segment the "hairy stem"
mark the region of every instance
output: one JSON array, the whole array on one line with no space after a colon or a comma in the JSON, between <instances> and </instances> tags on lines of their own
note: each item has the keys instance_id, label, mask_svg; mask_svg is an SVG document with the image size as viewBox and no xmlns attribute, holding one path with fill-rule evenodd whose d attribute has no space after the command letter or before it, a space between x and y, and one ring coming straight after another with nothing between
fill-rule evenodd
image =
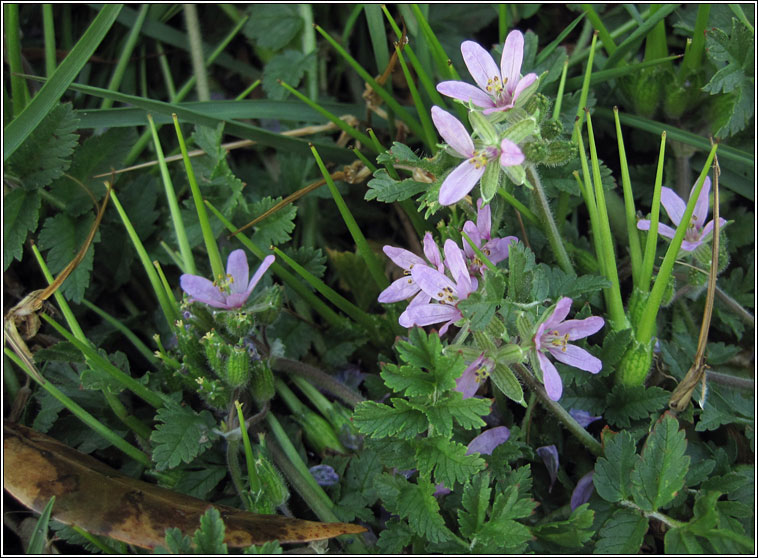
<instances>
[{"instance_id":1,"label":"hairy stem","mask_svg":"<svg viewBox=\"0 0 758 558\"><path fill-rule=\"evenodd\" d=\"M537 172L533 165L528 165L526 169L527 176L529 181L532 185L539 213L544 226L544 231L554 252L557 262L563 271L569 274L575 274L571 261L565 248L551 211Z\"/></svg>"}]
</instances>

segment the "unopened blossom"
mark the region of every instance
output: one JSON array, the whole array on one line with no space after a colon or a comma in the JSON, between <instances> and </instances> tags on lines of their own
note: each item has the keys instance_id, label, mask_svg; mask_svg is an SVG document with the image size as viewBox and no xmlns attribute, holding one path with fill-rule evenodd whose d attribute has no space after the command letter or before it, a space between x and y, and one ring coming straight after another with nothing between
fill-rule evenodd
<instances>
[{"instance_id":1,"label":"unopened blossom","mask_svg":"<svg viewBox=\"0 0 758 558\"><path fill-rule=\"evenodd\" d=\"M189 297L190 302L202 302L212 307L227 310L239 308L243 306L256 285L274 261L275 257L271 255L265 257L250 281L247 258L243 249L239 249L231 252L227 260L226 275L213 282L203 277L190 274L181 275L180 282L181 287Z\"/></svg>"},{"instance_id":2,"label":"unopened blossom","mask_svg":"<svg viewBox=\"0 0 758 558\"><path fill-rule=\"evenodd\" d=\"M537 80L537 74L530 73L522 77L520 73L523 59L524 39L522 32L514 30L508 34L503 49L499 69L490 54L476 42L466 41L462 43L461 50L465 64L478 86L478 87L459 81L444 81L437 86L437 90L441 93L483 109L485 115L494 112L507 110L513 107L520 94Z\"/></svg>"},{"instance_id":3,"label":"unopened blossom","mask_svg":"<svg viewBox=\"0 0 758 558\"><path fill-rule=\"evenodd\" d=\"M427 260L405 249L391 246L384 246L383 251L393 262L404 270L404 276L396 280L388 287L381 292L378 298L379 303L391 303L408 299L419 293L420 288L412 278L411 271L415 265L431 265L442 273L444 268L439 248L433 239L431 233L427 232L424 237L424 254ZM425 302L430 301L426 298Z\"/></svg>"},{"instance_id":4,"label":"unopened blossom","mask_svg":"<svg viewBox=\"0 0 758 558\"><path fill-rule=\"evenodd\" d=\"M576 486L572 493L570 501L570 507L572 511L583 504L588 502L594 491L593 477L594 475L594 471L590 471L578 481Z\"/></svg>"},{"instance_id":5,"label":"unopened blossom","mask_svg":"<svg viewBox=\"0 0 758 558\"><path fill-rule=\"evenodd\" d=\"M463 399L473 397L480 387L489 376L495 364L493 360L482 354L471 363L464 371L460 377L456 379L456 386L455 390L462 393Z\"/></svg>"},{"instance_id":6,"label":"unopened blossom","mask_svg":"<svg viewBox=\"0 0 758 558\"><path fill-rule=\"evenodd\" d=\"M687 252L691 252L712 236L714 224L712 219L706 225L705 221L708 215L711 182L710 177L706 176L680 248ZM687 203L671 189L664 186L661 191L661 203L675 226L680 224L685 211ZM676 232L674 228L659 223L658 232L663 236L673 240ZM637 226L638 230L649 230L651 222L646 219L638 221ZM728 222L720 217L719 221L721 228ZM691 188L690 197L694 191L697 183Z\"/></svg>"},{"instance_id":7,"label":"unopened blossom","mask_svg":"<svg viewBox=\"0 0 758 558\"><path fill-rule=\"evenodd\" d=\"M579 425L586 429L590 424L598 420L602 419L602 416L593 416L588 412L584 410L571 408L569 411L570 416L576 420Z\"/></svg>"},{"instance_id":8,"label":"unopened blossom","mask_svg":"<svg viewBox=\"0 0 758 558\"><path fill-rule=\"evenodd\" d=\"M511 236L500 238L491 238L491 210L489 205L483 205L483 200L479 199L477 203L478 210L476 224L469 220L463 225L463 230L471 240L492 263L496 264L508 257L510 245L519 241L516 236ZM472 274L479 274L487 266L478 257L468 242L464 240L464 252L468 260L469 269Z\"/></svg>"},{"instance_id":9,"label":"unopened blossom","mask_svg":"<svg viewBox=\"0 0 758 558\"><path fill-rule=\"evenodd\" d=\"M602 362L585 350L568 342L586 337L596 332L604 326L604 320L600 317L593 316L580 320L565 320L573 300L564 296L559 300L550 316L539 325L533 339L543 377L543 381L548 396L555 401L560 399L562 392L562 382L557 370L545 354L549 354L559 361L569 365L594 374L598 373L602 367Z\"/></svg>"},{"instance_id":10,"label":"unopened blossom","mask_svg":"<svg viewBox=\"0 0 758 558\"><path fill-rule=\"evenodd\" d=\"M486 167L493 164L507 167L521 164L526 157L516 143L506 138L501 139L499 145L484 145L477 149L471 137L461 122L452 115L435 105L431 110L432 119L439 133L456 155L465 159L462 163L455 168L445 179L440 187L439 204L444 205L451 205L465 197L479 181L484 174Z\"/></svg>"},{"instance_id":11,"label":"unopened blossom","mask_svg":"<svg viewBox=\"0 0 758 558\"><path fill-rule=\"evenodd\" d=\"M424 265L415 265L411 271L412 278L426 295L430 296L430 303L411 303L399 318L399 322L403 327L424 326L445 322L439 333L443 336L451 324L463 317L456 306L459 300L465 299L476 289L476 285L470 277L465 262L463 251L449 238L444 244L445 264L454 280L434 268Z\"/></svg>"},{"instance_id":12,"label":"unopened blossom","mask_svg":"<svg viewBox=\"0 0 758 558\"><path fill-rule=\"evenodd\" d=\"M559 466L559 457L557 449L555 445L550 445L548 446L543 446L536 449L536 453L540 456L547 469L550 479L550 483L548 491L550 493L557 477Z\"/></svg>"}]
</instances>

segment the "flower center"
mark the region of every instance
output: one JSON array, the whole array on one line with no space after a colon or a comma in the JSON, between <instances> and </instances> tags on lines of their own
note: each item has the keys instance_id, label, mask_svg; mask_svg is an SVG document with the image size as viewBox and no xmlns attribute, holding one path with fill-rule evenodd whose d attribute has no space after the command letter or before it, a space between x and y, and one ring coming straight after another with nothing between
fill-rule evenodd
<instances>
[{"instance_id":1,"label":"flower center","mask_svg":"<svg viewBox=\"0 0 758 558\"><path fill-rule=\"evenodd\" d=\"M231 274L227 274L224 276L220 276L212 283L217 287L221 293L228 294L231 292L231 286L234 282L234 278Z\"/></svg>"},{"instance_id":2,"label":"flower center","mask_svg":"<svg viewBox=\"0 0 758 558\"><path fill-rule=\"evenodd\" d=\"M486 147L475 152L470 159L469 157L469 162L474 165L478 169L484 167L489 163L499 157L499 148L490 147Z\"/></svg>"},{"instance_id":3,"label":"flower center","mask_svg":"<svg viewBox=\"0 0 758 558\"><path fill-rule=\"evenodd\" d=\"M449 286L447 286L437 293L437 298L441 301L448 304L454 305L457 300L457 297Z\"/></svg>"},{"instance_id":4,"label":"flower center","mask_svg":"<svg viewBox=\"0 0 758 558\"><path fill-rule=\"evenodd\" d=\"M495 76L489 79L488 78L486 89L489 94L497 99L497 100L501 100L502 96L505 91L505 85L507 82L507 78L503 78L502 82L499 76Z\"/></svg>"},{"instance_id":5,"label":"flower center","mask_svg":"<svg viewBox=\"0 0 758 558\"><path fill-rule=\"evenodd\" d=\"M569 338L569 334L567 333L561 337L557 330L553 330L552 332L548 332L545 337L546 342L554 347L559 348L562 352L566 352Z\"/></svg>"},{"instance_id":6,"label":"flower center","mask_svg":"<svg viewBox=\"0 0 758 558\"><path fill-rule=\"evenodd\" d=\"M692 242L697 242L702 236L702 228L698 227L695 220L694 214L691 219L685 234L685 240Z\"/></svg>"}]
</instances>

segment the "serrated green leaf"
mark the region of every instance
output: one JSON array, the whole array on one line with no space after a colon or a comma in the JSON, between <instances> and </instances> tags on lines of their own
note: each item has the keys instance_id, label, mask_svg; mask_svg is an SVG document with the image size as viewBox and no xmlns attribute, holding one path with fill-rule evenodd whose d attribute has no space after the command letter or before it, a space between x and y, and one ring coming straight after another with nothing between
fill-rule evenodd
<instances>
[{"instance_id":1,"label":"serrated green leaf","mask_svg":"<svg viewBox=\"0 0 758 558\"><path fill-rule=\"evenodd\" d=\"M284 353L288 358L299 359L308 352L312 344L318 341L319 337L318 331L309 324L286 313L282 312L273 324L269 328L267 334L270 339L276 339L282 342L284 346Z\"/></svg>"},{"instance_id":2,"label":"serrated green leaf","mask_svg":"<svg viewBox=\"0 0 758 558\"><path fill-rule=\"evenodd\" d=\"M249 18L243 29L243 33L251 42L253 47L269 49L276 51L287 45L299 32L303 25L303 21L298 12L297 6L284 4L256 4L249 7Z\"/></svg>"},{"instance_id":3,"label":"serrated green leaf","mask_svg":"<svg viewBox=\"0 0 758 558\"><path fill-rule=\"evenodd\" d=\"M603 524L598 533L598 539L595 545L594 554L638 554L648 528L648 519L636 511L625 509L619 509Z\"/></svg>"},{"instance_id":4,"label":"serrated green leaf","mask_svg":"<svg viewBox=\"0 0 758 558\"><path fill-rule=\"evenodd\" d=\"M3 202L3 257L4 271L8 269L13 260L21 261L23 252L23 245L28 233L36 229L38 221L41 202L40 196L36 191L31 192L18 188L4 195Z\"/></svg>"},{"instance_id":5,"label":"serrated green leaf","mask_svg":"<svg viewBox=\"0 0 758 558\"><path fill-rule=\"evenodd\" d=\"M368 201L376 199L378 201L386 203L391 203L406 200L426 190L430 186L427 183L419 182L409 178L401 180L396 180L389 176L386 169L381 168L376 171L373 178L367 184L368 188L365 194L364 199Z\"/></svg>"},{"instance_id":6,"label":"serrated green leaf","mask_svg":"<svg viewBox=\"0 0 758 558\"><path fill-rule=\"evenodd\" d=\"M518 380L508 366L498 363L497 362L490 375L491 380L500 391L509 398L518 403L524 403L523 389Z\"/></svg>"},{"instance_id":7,"label":"serrated green leaf","mask_svg":"<svg viewBox=\"0 0 758 558\"><path fill-rule=\"evenodd\" d=\"M424 478L430 478L433 470L435 482L444 484L447 488L452 488L455 482L463 482L471 478L485 467L485 462L482 458L472 455L467 455L467 448L462 444L438 437L420 440L417 446L416 455L419 472Z\"/></svg>"},{"instance_id":8,"label":"serrated green leaf","mask_svg":"<svg viewBox=\"0 0 758 558\"><path fill-rule=\"evenodd\" d=\"M563 297L576 298L583 294L601 290L610 287L611 283L604 277L596 275L587 275L577 276L573 274L568 274L559 268L548 266L544 264L539 264L538 268L540 274L544 274L547 279L549 286L549 297L556 299Z\"/></svg>"},{"instance_id":9,"label":"serrated green leaf","mask_svg":"<svg viewBox=\"0 0 758 558\"><path fill-rule=\"evenodd\" d=\"M429 421L430 431L439 436L449 437L452 433L452 426L453 420L466 430L482 427L486 425L481 417L489 414L492 401L488 399L472 398L463 399L461 392L451 391L431 403L423 402L418 404L410 403L418 410L425 413Z\"/></svg>"},{"instance_id":10,"label":"serrated green leaf","mask_svg":"<svg viewBox=\"0 0 758 558\"><path fill-rule=\"evenodd\" d=\"M323 278L326 267L327 256L323 252L321 248L301 246L296 248L287 246L283 251L294 260L312 274L318 278Z\"/></svg>"},{"instance_id":11,"label":"serrated green leaf","mask_svg":"<svg viewBox=\"0 0 758 558\"><path fill-rule=\"evenodd\" d=\"M63 270L73 259L87 238L93 221L92 215L77 219L63 213L58 214L46 219L38 238L39 246L45 252L45 260L50 271L54 275ZM66 298L74 302L81 302L85 291L89 285L94 256L94 246L100 239L99 231L94 234L93 241L84 257L76 268L62 284L60 291Z\"/></svg>"},{"instance_id":12,"label":"serrated green leaf","mask_svg":"<svg viewBox=\"0 0 758 558\"><path fill-rule=\"evenodd\" d=\"M573 510L568 520L551 522L542 524L532 529L533 534L540 538L563 547L572 548L579 548L583 545L591 538L594 533L592 526L594 518L594 512L589 509L589 504L586 503Z\"/></svg>"},{"instance_id":13,"label":"serrated green leaf","mask_svg":"<svg viewBox=\"0 0 758 558\"><path fill-rule=\"evenodd\" d=\"M106 390L112 394L117 394L125 389L123 384L105 371L95 366L94 367L85 369L80 372L81 388L91 390ZM102 349L98 349L98 354L126 374L130 376L130 368L128 360L125 354L119 351L109 355Z\"/></svg>"},{"instance_id":14,"label":"serrated green leaf","mask_svg":"<svg viewBox=\"0 0 758 558\"><path fill-rule=\"evenodd\" d=\"M219 483L224 478L228 472L227 467L218 465L204 464L201 469L196 470L186 471L172 489L177 492L189 495L201 499L206 499L208 495Z\"/></svg>"},{"instance_id":15,"label":"serrated green leaf","mask_svg":"<svg viewBox=\"0 0 758 558\"><path fill-rule=\"evenodd\" d=\"M177 528L168 528L165 533L165 547L159 546L155 549L155 554L178 554L182 555L193 554L192 541L189 536L183 534L181 530Z\"/></svg>"},{"instance_id":16,"label":"serrated green leaf","mask_svg":"<svg viewBox=\"0 0 758 558\"><path fill-rule=\"evenodd\" d=\"M670 393L663 389L655 386L648 388L641 386L624 386L618 383L609 394L606 401L606 411L604 417L609 424L626 428L631 425L630 420L645 419L652 413L666 408Z\"/></svg>"},{"instance_id":17,"label":"serrated green leaf","mask_svg":"<svg viewBox=\"0 0 758 558\"><path fill-rule=\"evenodd\" d=\"M407 365L400 367L393 364L385 364L382 368L380 375L387 386L398 393L403 392L407 397L424 396L434 394L436 385L431 374L424 372L413 366Z\"/></svg>"},{"instance_id":18,"label":"serrated green leaf","mask_svg":"<svg viewBox=\"0 0 758 558\"><path fill-rule=\"evenodd\" d=\"M370 271L363 258L359 253L355 252L333 250L327 247L326 250L332 263L336 269L340 282L340 286L351 292L356 304L363 309L367 309L376 299L380 291L376 284L372 279Z\"/></svg>"},{"instance_id":19,"label":"serrated green leaf","mask_svg":"<svg viewBox=\"0 0 758 558\"><path fill-rule=\"evenodd\" d=\"M666 554L686 554L703 555L707 554L705 550L696 539L695 535L682 528L672 528L667 531L664 537L664 546Z\"/></svg>"},{"instance_id":20,"label":"serrated green leaf","mask_svg":"<svg viewBox=\"0 0 758 558\"><path fill-rule=\"evenodd\" d=\"M164 423L157 426L151 435L150 439L153 444L153 459L158 470L175 468L180 462L189 463L196 457L208 449L217 435L211 430L215 425L215 419L206 409L197 415L191 408L172 403L159 410L156 416L156 420Z\"/></svg>"},{"instance_id":21,"label":"serrated green leaf","mask_svg":"<svg viewBox=\"0 0 758 558\"><path fill-rule=\"evenodd\" d=\"M193 536L193 540L197 553L209 555L224 554L228 553L227 545L223 542L225 530L225 526L217 509L211 507L200 517L200 526Z\"/></svg>"},{"instance_id":22,"label":"serrated green leaf","mask_svg":"<svg viewBox=\"0 0 758 558\"><path fill-rule=\"evenodd\" d=\"M739 391L718 386L710 386L708 392L705 407L696 426L695 430L700 432L710 430L714 430L725 424L753 424L755 415L754 400L750 397L746 397Z\"/></svg>"},{"instance_id":23,"label":"serrated green leaf","mask_svg":"<svg viewBox=\"0 0 758 558\"><path fill-rule=\"evenodd\" d=\"M745 73L753 66L754 50L754 41L753 34L741 23L736 19L732 19L732 27L729 35L717 27L713 27L706 32L706 51L708 58L717 63L717 68L722 63L726 62L727 66L720 69L702 89L713 94L720 92L729 92L739 86L745 78Z\"/></svg>"},{"instance_id":24,"label":"serrated green leaf","mask_svg":"<svg viewBox=\"0 0 758 558\"><path fill-rule=\"evenodd\" d=\"M508 296L512 301L522 303L533 301L532 292L534 274L533 270L536 268L534 253L520 242L510 246L509 253L509 273Z\"/></svg>"},{"instance_id":25,"label":"serrated green leaf","mask_svg":"<svg viewBox=\"0 0 758 558\"><path fill-rule=\"evenodd\" d=\"M432 542L439 542L449 539L452 535L446 526L444 520L440 514L438 500L434 497L435 487L430 481L419 479L417 484L408 483L407 489L400 492L397 499L398 509L392 511L408 521L409 525L414 532Z\"/></svg>"},{"instance_id":26,"label":"serrated green leaf","mask_svg":"<svg viewBox=\"0 0 758 558\"><path fill-rule=\"evenodd\" d=\"M283 553L283 549L278 541L268 541L260 545L252 545L244 550L243 554L259 554L266 555L281 554Z\"/></svg>"},{"instance_id":27,"label":"serrated green leaf","mask_svg":"<svg viewBox=\"0 0 758 558\"><path fill-rule=\"evenodd\" d=\"M689 467L690 457L685 455L686 443L684 432L679 430L677 421L671 414L666 414L656 425L649 436L642 451L641 460L637 462L631 473L632 487L632 495L636 503L644 510L655 511L670 502L684 485L684 478Z\"/></svg>"},{"instance_id":28,"label":"serrated green leaf","mask_svg":"<svg viewBox=\"0 0 758 558\"><path fill-rule=\"evenodd\" d=\"M599 458L595 466L595 473L593 477L593 483L600 497L609 502L618 502L628 497L630 475L637 459L635 444L629 432L612 433L606 430L603 435L604 456Z\"/></svg>"},{"instance_id":29,"label":"serrated green leaf","mask_svg":"<svg viewBox=\"0 0 758 558\"><path fill-rule=\"evenodd\" d=\"M262 86L268 97L274 100L284 100L291 94L279 84L279 79L296 89L309 66L315 57L315 51L305 55L301 52L293 49L288 49L277 54L270 59L265 66L262 77Z\"/></svg>"},{"instance_id":30,"label":"serrated green leaf","mask_svg":"<svg viewBox=\"0 0 758 558\"><path fill-rule=\"evenodd\" d=\"M468 320L471 331L483 331L491 321L495 313L497 306L487 297L485 292L475 291L470 294L466 299L460 301L457 306L464 318Z\"/></svg>"},{"instance_id":31,"label":"serrated green leaf","mask_svg":"<svg viewBox=\"0 0 758 558\"><path fill-rule=\"evenodd\" d=\"M255 233L252 235L251 240L260 247L267 251L272 244L277 245L288 241L295 226L294 220L297 212L297 206L290 204L271 215L257 225ZM280 202L282 198L273 199L270 197L266 197L253 204L250 209L251 215L256 216L260 215L274 206L275 204Z\"/></svg>"},{"instance_id":32,"label":"serrated green leaf","mask_svg":"<svg viewBox=\"0 0 758 558\"><path fill-rule=\"evenodd\" d=\"M602 349L601 353L598 357L602 362L605 369L613 368L621 359L624 355L633 338L633 330L629 327L628 329L617 331L612 330L607 333L603 341Z\"/></svg>"},{"instance_id":33,"label":"serrated green leaf","mask_svg":"<svg viewBox=\"0 0 758 558\"><path fill-rule=\"evenodd\" d=\"M380 551L385 554L401 554L406 546L410 543L413 536L413 532L405 521L400 521L394 517L386 522L386 528L382 530L377 541L377 546Z\"/></svg>"},{"instance_id":34,"label":"serrated green leaf","mask_svg":"<svg viewBox=\"0 0 758 558\"><path fill-rule=\"evenodd\" d=\"M514 520L531 516L536 504L533 500L519 497L519 488L515 484L506 488L504 492L498 493L492 506L491 517L476 534L477 543L474 548L475 552L486 553L501 553L505 551L509 553L517 553L522 551L527 541L533 538L531 530L526 526Z\"/></svg>"},{"instance_id":35,"label":"serrated green leaf","mask_svg":"<svg viewBox=\"0 0 758 558\"><path fill-rule=\"evenodd\" d=\"M406 439L414 437L428 428L428 422L426 417L423 413L412 407L404 399L394 398L392 400L393 407L384 404L371 401L361 402L355 409L353 421L361 433L366 434L373 438L382 438L390 436L395 436Z\"/></svg>"},{"instance_id":36,"label":"serrated green leaf","mask_svg":"<svg viewBox=\"0 0 758 558\"><path fill-rule=\"evenodd\" d=\"M342 498L335 507L335 512L342 521L353 521L355 517L364 510L368 511L368 507L373 505L379 497L374 482L382 472L383 466L378 453L372 449L364 447L363 451L358 456L351 459L348 467L343 476L342 487Z\"/></svg>"},{"instance_id":37,"label":"serrated green leaf","mask_svg":"<svg viewBox=\"0 0 758 558\"><path fill-rule=\"evenodd\" d=\"M462 508L459 508L457 513L458 523L461 534L469 539L473 538L474 534L483 526L490 504L491 490L490 485L490 475L488 471L474 476L465 484L462 500Z\"/></svg>"},{"instance_id":38,"label":"serrated green leaf","mask_svg":"<svg viewBox=\"0 0 758 558\"><path fill-rule=\"evenodd\" d=\"M77 129L78 121L73 112L71 103L66 103L55 106L17 149L8 161L8 170L18 178L24 189L29 190L35 190L46 186L59 177L68 169L71 163L70 157L78 141Z\"/></svg>"}]
</instances>

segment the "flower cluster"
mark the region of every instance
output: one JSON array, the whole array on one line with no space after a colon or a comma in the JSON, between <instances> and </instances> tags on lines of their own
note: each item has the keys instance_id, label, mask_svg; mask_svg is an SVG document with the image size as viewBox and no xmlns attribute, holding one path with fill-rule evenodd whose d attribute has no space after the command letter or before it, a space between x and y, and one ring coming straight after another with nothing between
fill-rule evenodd
<instances>
[{"instance_id":1,"label":"flower cluster","mask_svg":"<svg viewBox=\"0 0 758 558\"><path fill-rule=\"evenodd\" d=\"M378 302L389 303L413 298L398 321L403 327L424 326L445 322L439 332L443 336L450 325L463 317L457 307L458 301L465 299L478 288L478 280L486 266L467 242L462 250L453 240L447 239L443 247L444 261L439 247L427 231L423 242L425 259L405 249L389 246L384 247L385 254L404 271L404 276L396 280L379 295ZM471 220L465 223L463 229L477 248L493 265L507 258L510 244L518 241L516 237L493 238L491 228L491 210L479 200L476 224Z\"/></svg>"}]
</instances>

